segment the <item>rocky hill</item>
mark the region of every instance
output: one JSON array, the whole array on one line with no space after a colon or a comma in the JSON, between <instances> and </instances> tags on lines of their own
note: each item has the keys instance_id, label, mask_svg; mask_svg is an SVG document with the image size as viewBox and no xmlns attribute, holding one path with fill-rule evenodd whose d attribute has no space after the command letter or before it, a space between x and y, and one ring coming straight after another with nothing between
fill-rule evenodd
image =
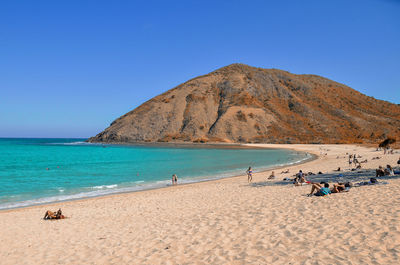
<instances>
[{"instance_id":1,"label":"rocky hill","mask_svg":"<svg viewBox=\"0 0 400 265\"><path fill-rule=\"evenodd\" d=\"M257 68L242 64L232 64L205 75L190 80L144 103L135 109L115 120L107 129L87 141L94 142L233 142L280 143L358 143L377 142L388 136L400 139L400 106L364 95L347 86L316 75L296 75L282 70Z\"/></svg>"}]
</instances>

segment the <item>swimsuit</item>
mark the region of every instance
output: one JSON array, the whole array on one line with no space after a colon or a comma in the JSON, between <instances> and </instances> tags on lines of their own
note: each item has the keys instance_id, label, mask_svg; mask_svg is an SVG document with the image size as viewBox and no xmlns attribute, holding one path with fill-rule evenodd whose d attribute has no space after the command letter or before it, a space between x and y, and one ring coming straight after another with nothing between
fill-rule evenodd
<instances>
[{"instance_id":1,"label":"swimsuit","mask_svg":"<svg viewBox=\"0 0 400 265\"><path fill-rule=\"evenodd\" d=\"M313 195L318 196L324 196L329 194L332 192L328 189L330 188L326 188L324 187L320 189L320 190Z\"/></svg>"}]
</instances>

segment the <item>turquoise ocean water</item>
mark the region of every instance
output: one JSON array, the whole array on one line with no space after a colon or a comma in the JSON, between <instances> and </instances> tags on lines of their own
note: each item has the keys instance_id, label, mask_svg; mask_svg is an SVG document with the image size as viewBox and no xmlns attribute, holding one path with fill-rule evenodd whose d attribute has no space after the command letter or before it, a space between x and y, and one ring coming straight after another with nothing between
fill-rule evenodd
<instances>
[{"instance_id":1,"label":"turquoise ocean water","mask_svg":"<svg viewBox=\"0 0 400 265\"><path fill-rule=\"evenodd\" d=\"M83 139L22 139L0 138L0 209L6 209L31 205L117 193L169 186L172 173L179 176L179 183L187 183L232 176L244 173L248 166L252 166L255 172L264 170L276 165L291 164L310 158L310 155L286 150L260 149L245 149L237 147L182 147L102 145L85 143Z\"/></svg>"}]
</instances>

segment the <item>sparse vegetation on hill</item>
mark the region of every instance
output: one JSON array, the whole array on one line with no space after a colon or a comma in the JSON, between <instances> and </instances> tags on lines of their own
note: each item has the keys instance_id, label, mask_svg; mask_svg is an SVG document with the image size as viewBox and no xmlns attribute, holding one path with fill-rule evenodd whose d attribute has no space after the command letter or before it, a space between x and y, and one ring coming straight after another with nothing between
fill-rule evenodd
<instances>
[{"instance_id":1,"label":"sparse vegetation on hill","mask_svg":"<svg viewBox=\"0 0 400 265\"><path fill-rule=\"evenodd\" d=\"M205 75L190 80L146 102L137 108L114 121L106 130L89 139L90 142L215 142L241 142L284 143L368 143L381 141L388 137L400 139L400 106L366 96L344 85L316 75L296 75L282 70L257 68L241 64L232 64Z\"/></svg>"}]
</instances>

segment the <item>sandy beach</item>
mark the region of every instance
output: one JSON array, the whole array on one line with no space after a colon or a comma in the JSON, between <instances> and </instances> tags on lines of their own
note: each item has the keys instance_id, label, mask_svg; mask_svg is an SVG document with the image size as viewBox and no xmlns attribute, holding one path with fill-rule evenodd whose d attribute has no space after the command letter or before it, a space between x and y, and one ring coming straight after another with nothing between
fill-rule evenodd
<instances>
[{"instance_id":1,"label":"sandy beach","mask_svg":"<svg viewBox=\"0 0 400 265\"><path fill-rule=\"evenodd\" d=\"M266 185L270 182L279 181L286 177L290 177L299 170L316 172L331 173L339 167L348 172L349 167L346 153L356 154L369 161L362 166L367 169L373 169L388 164L395 165L400 155L398 151L393 154L386 154L371 147L348 145L274 145L260 144L252 146L280 148L290 148L319 155L317 159L307 163L274 170L277 177L273 180L266 180L272 171L258 173L256 167L252 185L248 184L246 176L138 192L10 210L0 212L0 264L298 264L398 264L400 257L400 179L387 180L388 184L353 188L347 193L334 194L323 197L306 197L311 185L296 187L292 185ZM46 209L56 210L61 207L68 219L48 221L42 219ZM287 168L289 173L281 174ZM379 156L378 160L371 159Z\"/></svg>"}]
</instances>

